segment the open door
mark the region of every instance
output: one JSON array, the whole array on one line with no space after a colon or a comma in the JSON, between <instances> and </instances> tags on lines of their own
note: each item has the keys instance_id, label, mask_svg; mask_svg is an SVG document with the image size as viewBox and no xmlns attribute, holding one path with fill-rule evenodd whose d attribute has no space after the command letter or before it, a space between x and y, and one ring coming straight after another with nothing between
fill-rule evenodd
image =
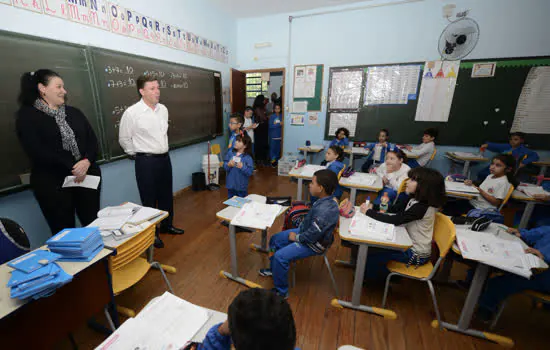
<instances>
[{"instance_id":1,"label":"open door","mask_svg":"<svg viewBox=\"0 0 550 350\"><path fill-rule=\"evenodd\" d=\"M234 113L236 112L243 113L246 106L246 73L233 69L231 69L231 89L230 93L231 99L231 112Z\"/></svg>"}]
</instances>

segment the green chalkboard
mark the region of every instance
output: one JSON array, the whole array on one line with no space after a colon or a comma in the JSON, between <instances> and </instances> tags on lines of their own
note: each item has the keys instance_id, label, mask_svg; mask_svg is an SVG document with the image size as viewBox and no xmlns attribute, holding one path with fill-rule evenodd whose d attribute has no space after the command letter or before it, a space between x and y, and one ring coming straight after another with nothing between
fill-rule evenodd
<instances>
[{"instance_id":1,"label":"green chalkboard","mask_svg":"<svg viewBox=\"0 0 550 350\"><path fill-rule=\"evenodd\" d=\"M378 130L384 128L389 129L392 142L401 143L419 143L424 129L436 126L439 130L439 137L437 143L445 145L470 146L477 146L489 140L495 142L507 142L508 134L513 122L516 106L526 78L531 67L539 65L550 65L550 57L535 57L531 58L490 59L462 61L460 69L448 122L418 122L414 120L416 112L417 100L409 100L406 105L385 105L363 106L363 96L360 104L361 108L357 110L358 116L355 140L375 140ZM472 64L476 62L497 62L494 78L471 78ZM549 135L535 134L529 134L526 139L530 147L537 149L550 149ZM337 112L329 109L327 126L325 133L325 139L329 139L334 135L328 135L328 127L330 123L330 113ZM404 64L424 64L421 62L403 63ZM342 68L333 68L337 71ZM483 121L489 122L486 126ZM364 95L364 85L362 95ZM360 66L364 68L369 66Z\"/></svg>"},{"instance_id":2,"label":"green chalkboard","mask_svg":"<svg viewBox=\"0 0 550 350\"><path fill-rule=\"evenodd\" d=\"M322 90L324 71L324 65L320 64L318 65L299 65L294 67L294 75L295 77L296 68L299 67L316 66L317 68L316 72L315 95L313 98L294 98L294 101L308 101L308 111L321 111L322 95Z\"/></svg>"},{"instance_id":3,"label":"green chalkboard","mask_svg":"<svg viewBox=\"0 0 550 350\"><path fill-rule=\"evenodd\" d=\"M19 107L17 100L20 84L20 78L23 73L45 68L51 69L59 73L63 78L68 95L68 104L77 107L86 115L99 138L101 139L100 126L94 104L96 99L91 83L89 66L84 46L74 45L0 31L0 50L2 58L0 68L0 88L2 95L0 102L0 192L8 192L24 187L24 183L28 181L28 174L30 170L30 164L18 140L15 129L15 114ZM101 160L104 155L100 155Z\"/></svg>"}]
</instances>

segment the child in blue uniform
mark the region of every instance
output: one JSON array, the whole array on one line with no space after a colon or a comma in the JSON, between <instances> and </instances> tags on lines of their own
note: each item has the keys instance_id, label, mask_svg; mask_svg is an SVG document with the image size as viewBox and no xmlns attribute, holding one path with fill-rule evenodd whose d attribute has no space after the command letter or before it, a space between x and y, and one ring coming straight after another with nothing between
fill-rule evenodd
<instances>
[{"instance_id":1,"label":"child in blue uniform","mask_svg":"<svg viewBox=\"0 0 550 350\"><path fill-rule=\"evenodd\" d=\"M346 128L341 127L336 130L335 135L335 139L331 140L330 146L331 146L335 145L343 148L349 146L349 136L350 134L348 129Z\"/></svg>"},{"instance_id":2,"label":"child in blue uniform","mask_svg":"<svg viewBox=\"0 0 550 350\"><path fill-rule=\"evenodd\" d=\"M370 151L366 161L362 166L361 171L365 173L368 173L372 165L381 164L385 162L385 157L388 151L395 149L395 145L391 144L389 141L389 131L386 129L381 129L378 133L378 143L370 143L365 146L365 149L369 149Z\"/></svg>"},{"instance_id":3,"label":"child in blue uniform","mask_svg":"<svg viewBox=\"0 0 550 350\"><path fill-rule=\"evenodd\" d=\"M229 126L230 134L229 140L226 157L224 158L231 158L236 138L239 134L244 122L244 119L240 114L236 113L230 116Z\"/></svg>"},{"instance_id":4,"label":"child in blue uniform","mask_svg":"<svg viewBox=\"0 0 550 350\"><path fill-rule=\"evenodd\" d=\"M338 183L336 174L328 169L316 171L309 186L310 194L319 198L313 205L298 229L293 229L280 232L272 236L270 240L270 249L273 254L270 258L271 268L259 270L260 275L265 277L272 276L276 293L285 298L288 297L288 273L290 262L316 255L322 254L330 247L334 240L333 232L339 220L339 207L332 195Z\"/></svg>"},{"instance_id":5,"label":"child in blue uniform","mask_svg":"<svg viewBox=\"0 0 550 350\"><path fill-rule=\"evenodd\" d=\"M281 106L277 104L274 109L274 113L270 116L269 121L269 128L268 135L269 133L270 151L270 160L273 167L277 166L277 163L280 157L280 153L282 136L282 125Z\"/></svg>"},{"instance_id":6,"label":"child in blue uniform","mask_svg":"<svg viewBox=\"0 0 550 350\"><path fill-rule=\"evenodd\" d=\"M332 171L338 176L345 166L342 162L344 154L342 147L332 145L329 148L325 154L325 161L321 164L327 166L327 169ZM334 191L333 196L340 200L343 193L343 191L340 185L337 185ZM312 204L318 199L312 196L311 199Z\"/></svg>"},{"instance_id":7,"label":"child in blue uniform","mask_svg":"<svg viewBox=\"0 0 550 350\"><path fill-rule=\"evenodd\" d=\"M232 343L236 350L258 349L267 350L295 350L296 336L295 323L289 303L272 291L259 288L253 288L241 292L232 302L228 309L228 319L223 323L218 324L212 327L207 334L202 344L191 344L183 349L187 350L230 350Z\"/></svg>"},{"instance_id":8,"label":"child in blue uniform","mask_svg":"<svg viewBox=\"0 0 550 350\"><path fill-rule=\"evenodd\" d=\"M490 320L497 311L499 305L508 297L514 294L527 290L531 290L546 293L550 293L550 269L546 269L540 273L534 273L530 280L513 274L506 274L489 279L485 291L481 296L479 302L478 317L485 320ZM510 227L507 231L524 240L531 248L526 249L526 253L534 254L547 263L550 263L550 226L545 226L529 230L525 229L518 230Z\"/></svg>"},{"instance_id":9,"label":"child in blue uniform","mask_svg":"<svg viewBox=\"0 0 550 350\"><path fill-rule=\"evenodd\" d=\"M539 160L539 156L536 152L529 149L524 145L525 139L525 134L521 132L515 132L510 134L509 143L493 143L489 142L480 146L481 149L487 149L490 151L505 154L511 154L516 160L516 169L519 170L528 165ZM483 181L489 174L489 166L478 173L478 181Z\"/></svg>"},{"instance_id":10,"label":"child in blue uniform","mask_svg":"<svg viewBox=\"0 0 550 350\"><path fill-rule=\"evenodd\" d=\"M247 133L241 131L235 138L234 147L231 153L228 151L230 158L226 158L224 162L224 167L227 173L226 180L226 184L228 191L228 197L232 198L233 196L244 197L248 196L248 187L249 177L253 174L254 168L251 152L252 143L250 138Z\"/></svg>"}]
</instances>

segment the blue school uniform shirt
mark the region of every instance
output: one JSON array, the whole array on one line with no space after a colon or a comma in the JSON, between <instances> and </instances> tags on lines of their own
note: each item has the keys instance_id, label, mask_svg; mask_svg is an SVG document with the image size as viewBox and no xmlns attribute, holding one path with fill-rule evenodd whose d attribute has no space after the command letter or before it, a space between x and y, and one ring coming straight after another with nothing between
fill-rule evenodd
<instances>
[{"instance_id":1,"label":"blue school uniform shirt","mask_svg":"<svg viewBox=\"0 0 550 350\"><path fill-rule=\"evenodd\" d=\"M282 136L282 116L274 113L270 116L269 121L269 139L278 139L280 140Z\"/></svg>"},{"instance_id":2,"label":"blue school uniform shirt","mask_svg":"<svg viewBox=\"0 0 550 350\"><path fill-rule=\"evenodd\" d=\"M386 142L387 146L382 148L379 162L382 163L385 161L385 156L388 151L396 149L395 145L388 142ZM373 151L377 143L369 143L363 148L371 150L367 158L367 160L371 160L372 159L374 155L374 151Z\"/></svg>"},{"instance_id":3,"label":"blue school uniform shirt","mask_svg":"<svg viewBox=\"0 0 550 350\"><path fill-rule=\"evenodd\" d=\"M332 171L333 172L337 175L339 175L341 171L345 166L341 161L335 160L335 161L328 163L327 164L327 169ZM338 184L333 194L333 196L339 198L342 196L343 192L342 187Z\"/></svg>"},{"instance_id":4,"label":"blue school uniform shirt","mask_svg":"<svg viewBox=\"0 0 550 350\"><path fill-rule=\"evenodd\" d=\"M336 138L331 141L330 146L336 145L341 147L345 147L349 146L349 140L350 139L346 138L339 140Z\"/></svg>"},{"instance_id":5,"label":"blue school uniform shirt","mask_svg":"<svg viewBox=\"0 0 550 350\"><path fill-rule=\"evenodd\" d=\"M521 229L520 232L522 239L530 246L540 251L544 257L544 259L547 263L550 262L550 226L543 226L536 228L528 230L529 229Z\"/></svg>"},{"instance_id":6,"label":"blue school uniform shirt","mask_svg":"<svg viewBox=\"0 0 550 350\"><path fill-rule=\"evenodd\" d=\"M526 165L539 160L539 156L536 152L531 150L524 145L523 144L518 147L514 149L507 143L495 143L487 142L488 150L495 152L507 154L511 154L515 158L517 162L521 161L522 163Z\"/></svg>"},{"instance_id":7,"label":"blue school uniform shirt","mask_svg":"<svg viewBox=\"0 0 550 350\"><path fill-rule=\"evenodd\" d=\"M224 164L224 168L227 172L226 179L226 188L237 191L245 191L248 187L249 177L253 174L254 168L253 164L253 160L251 156L245 153L238 155L235 152L231 158L226 158ZM240 157L240 162L243 163L243 167L240 169L236 167L229 167L228 164L234 157Z\"/></svg>"}]
</instances>

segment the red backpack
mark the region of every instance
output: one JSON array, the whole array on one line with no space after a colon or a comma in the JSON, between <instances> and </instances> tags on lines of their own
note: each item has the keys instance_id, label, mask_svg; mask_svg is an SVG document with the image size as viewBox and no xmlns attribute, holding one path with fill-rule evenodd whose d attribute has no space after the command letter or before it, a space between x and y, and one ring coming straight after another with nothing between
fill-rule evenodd
<instances>
[{"instance_id":1,"label":"red backpack","mask_svg":"<svg viewBox=\"0 0 550 350\"><path fill-rule=\"evenodd\" d=\"M288 230L298 228L311 208L306 202L302 201L294 201L289 209L285 214L284 221L283 230Z\"/></svg>"}]
</instances>

